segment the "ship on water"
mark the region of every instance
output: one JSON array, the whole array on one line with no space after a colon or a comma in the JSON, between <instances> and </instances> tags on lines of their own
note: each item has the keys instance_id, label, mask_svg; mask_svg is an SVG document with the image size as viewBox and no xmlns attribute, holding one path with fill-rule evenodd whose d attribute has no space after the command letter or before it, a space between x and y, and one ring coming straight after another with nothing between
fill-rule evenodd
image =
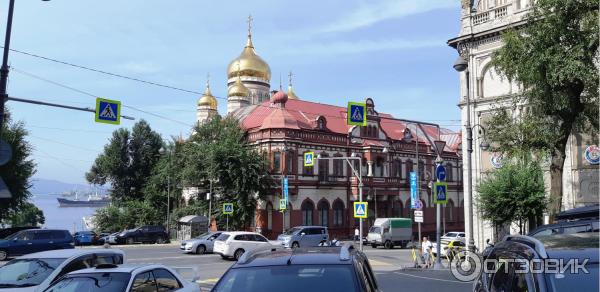
<instances>
[{"instance_id":1,"label":"ship on water","mask_svg":"<svg viewBox=\"0 0 600 292\"><path fill-rule=\"evenodd\" d=\"M87 200L80 200L77 193L75 193L75 199L68 199L63 197L57 198L60 207L104 207L108 205L111 201L108 196L98 196L97 194L93 195L89 194Z\"/></svg>"}]
</instances>

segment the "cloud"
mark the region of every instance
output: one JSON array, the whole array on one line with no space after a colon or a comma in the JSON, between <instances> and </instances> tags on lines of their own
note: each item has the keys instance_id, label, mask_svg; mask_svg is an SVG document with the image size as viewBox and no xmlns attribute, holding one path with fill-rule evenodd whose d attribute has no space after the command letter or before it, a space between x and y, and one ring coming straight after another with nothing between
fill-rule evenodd
<instances>
[{"instance_id":1,"label":"cloud","mask_svg":"<svg viewBox=\"0 0 600 292\"><path fill-rule=\"evenodd\" d=\"M452 8L458 6L458 1L454 0L387 0L383 1L369 1L369 3L361 3L357 9L348 14L343 16L321 29L320 32L325 33L351 31L359 28L366 27L379 22L391 19L395 19L426 12L437 9Z\"/></svg>"},{"instance_id":2,"label":"cloud","mask_svg":"<svg viewBox=\"0 0 600 292\"><path fill-rule=\"evenodd\" d=\"M284 55L324 55L347 54L353 54L387 50L416 49L436 47L445 46L445 41L432 39L424 40L387 39L389 40L379 40L341 41L326 43L318 43L316 42L283 48L274 51Z\"/></svg>"}]
</instances>

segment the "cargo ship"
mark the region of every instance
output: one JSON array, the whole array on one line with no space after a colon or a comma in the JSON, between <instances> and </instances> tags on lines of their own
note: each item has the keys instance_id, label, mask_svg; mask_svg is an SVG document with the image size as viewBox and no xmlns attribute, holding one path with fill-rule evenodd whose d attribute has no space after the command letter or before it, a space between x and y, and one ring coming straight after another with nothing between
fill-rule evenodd
<instances>
[{"instance_id":1,"label":"cargo ship","mask_svg":"<svg viewBox=\"0 0 600 292\"><path fill-rule=\"evenodd\" d=\"M89 194L87 200L79 200L77 194L76 195L75 199L57 198L60 207L104 207L108 205L111 201L109 197L105 196L101 197L97 195L93 196Z\"/></svg>"}]
</instances>

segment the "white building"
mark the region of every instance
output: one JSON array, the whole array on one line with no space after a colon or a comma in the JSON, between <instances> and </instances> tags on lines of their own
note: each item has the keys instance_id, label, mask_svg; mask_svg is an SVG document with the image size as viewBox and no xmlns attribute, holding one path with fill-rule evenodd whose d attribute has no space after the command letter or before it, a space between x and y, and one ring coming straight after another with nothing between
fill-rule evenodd
<instances>
[{"instance_id":1,"label":"white building","mask_svg":"<svg viewBox=\"0 0 600 292\"><path fill-rule=\"evenodd\" d=\"M476 187L486 172L501 165L498 154L481 150L479 146L483 139L480 127L485 128L485 121L498 106L507 103L513 95L520 93L520 88L498 74L490 64L492 53L502 46L501 33L509 28L525 24L524 18L531 9L533 0L481 0L477 1L461 0L461 25L458 37L449 40L447 44L459 50L467 50L469 74L460 73L461 96L459 102L461 110L461 119L464 126L468 113L466 107L467 88L471 101L471 123L473 127L473 154L472 159L473 181L473 198L477 197ZM571 136L567 148L567 155L564 167L563 192L563 209L569 209L580 206L599 203L599 180L598 159L594 160L599 154L598 148L588 135L575 134ZM475 246L481 247L485 246L485 239L497 240L489 223L482 221L475 206L473 214ZM463 150L465 182L467 173L467 146ZM474 204L465 200L465 218L468 218L469 210ZM467 145L466 133L462 133L463 145ZM464 194L469 191L469 185L464 183ZM469 232L469 221L465 220L465 230ZM549 187L549 174L545 178Z\"/></svg>"}]
</instances>

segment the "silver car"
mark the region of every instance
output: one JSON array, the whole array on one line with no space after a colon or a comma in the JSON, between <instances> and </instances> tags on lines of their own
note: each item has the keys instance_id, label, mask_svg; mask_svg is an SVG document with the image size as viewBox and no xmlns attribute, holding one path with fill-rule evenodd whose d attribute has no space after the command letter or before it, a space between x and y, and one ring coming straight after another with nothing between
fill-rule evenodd
<instances>
[{"instance_id":1,"label":"silver car","mask_svg":"<svg viewBox=\"0 0 600 292\"><path fill-rule=\"evenodd\" d=\"M219 231L215 232L211 232L205 233L195 238L183 241L181 243L180 249L187 253L191 253L200 254L209 253L213 252L213 247L215 239L220 236L222 232Z\"/></svg>"}]
</instances>

